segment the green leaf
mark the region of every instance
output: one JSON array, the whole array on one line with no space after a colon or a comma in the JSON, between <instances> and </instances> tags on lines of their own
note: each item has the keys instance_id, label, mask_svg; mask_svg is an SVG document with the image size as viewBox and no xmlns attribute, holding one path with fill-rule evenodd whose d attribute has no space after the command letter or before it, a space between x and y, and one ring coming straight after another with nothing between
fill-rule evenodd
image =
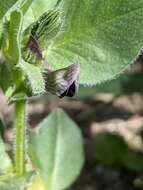
<instances>
[{"instance_id":1,"label":"green leaf","mask_svg":"<svg viewBox=\"0 0 143 190\"><path fill-rule=\"evenodd\" d=\"M21 60L21 64L20 62L19 66L23 71L25 75L26 75L28 80L28 85L29 83L32 93L32 95L36 95L43 94L45 91L45 85L44 80L42 76L42 74L40 68L28 63L24 62L24 60Z\"/></svg>"},{"instance_id":2,"label":"green leaf","mask_svg":"<svg viewBox=\"0 0 143 190\"><path fill-rule=\"evenodd\" d=\"M80 82L86 84L96 84L114 78L118 74L122 72L129 64L133 62L135 58L141 50L143 42L143 1L141 0L135 1L137 0L121 0L117 1L113 0L109 0L105 1L101 0L62 0L59 6L59 10L63 13L62 20L62 26L61 30L51 44L47 51L47 55L49 63L56 69L67 66L74 60L78 60L81 65L81 69Z\"/></svg>"},{"instance_id":3,"label":"green leaf","mask_svg":"<svg viewBox=\"0 0 143 190\"><path fill-rule=\"evenodd\" d=\"M47 190L61 190L67 187L76 179L80 172L84 160L83 155L83 145L81 133L77 126L63 111L58 109L49 115L40 125L40 126L33 131L30 136L29 143L29 152L32 160L44 182Z\"/></svg>"},{"instance_id":4,"label":"green leaf","mask_svg":"<svg viewBox=\"0 0 143 190\"><path fill-rule=\"evenodd\" d=\"M4 143L0 135L0 164L1 162L0 167L0 175L5 174L3 173L7 173L5 172L10 168L11 164L11 161L7 153L6 154Z\"/></svg>"},{"instance_id":5,"label":"green leaf","mask_svg":"<svg viewBox=\"0 0 143 190\"><path fill-rule=\"evenodd\" d=\"M9 179L4 181L0 181L0 190L25 190L25 187L26 189L31 181L31 177L32 178L34 174L33 172L28 172L30 173L27 173L23 176L19 177L9 178Z\"/></svg>"},{"instance_id":6,"label":"green leaf","mask_svg":"<svg viewBox=\"0 0 143 190\"><path fill-rule=\"evenodd\" d=\"M0 21L2 18L6 13L18 0L0 0Z\"/></svg>"}]
</instances>

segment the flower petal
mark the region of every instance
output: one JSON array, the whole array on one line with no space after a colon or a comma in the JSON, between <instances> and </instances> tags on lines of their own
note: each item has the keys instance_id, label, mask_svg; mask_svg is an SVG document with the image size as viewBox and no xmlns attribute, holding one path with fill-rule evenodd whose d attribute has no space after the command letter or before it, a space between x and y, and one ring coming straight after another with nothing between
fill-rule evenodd
<instances>
[{"instance_id":1,"label":"flower petal","mask_svg":"<svg viewBox=\"0 0 143 190\"><path fill-rule=\"evenodd\" d=\"M67 96L73 96L78 88L78 79L80 68L80 64L76 63L78 64L69 65L71 66L62 69L51 72L47 71L45 71L43 75L44 75L45 83L45 87L47 91L53 93L51 94L55 94L60 97Z\"/></svg>"}]
</instances>

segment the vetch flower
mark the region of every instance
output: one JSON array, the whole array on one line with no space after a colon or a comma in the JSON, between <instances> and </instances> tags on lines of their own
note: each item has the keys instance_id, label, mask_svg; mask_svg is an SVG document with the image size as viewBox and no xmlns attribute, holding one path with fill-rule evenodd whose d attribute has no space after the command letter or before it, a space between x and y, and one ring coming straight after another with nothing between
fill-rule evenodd
<instances>
[{"instance_id":1,"label":"vetch flower","mask_svg":"<svg viewBox=\"0 0 143 190\"><path fill-rule=\"evenodd\" d=\"M45 84L46 91L56 95L61 98L65 96L71 97L75 95L75 94L78 90L78 86L79 86L78 82L80 69L80 65L78 62L77 64L73 64L65 68L60 69L55 71L44 70L43 75L44 76Z\"/></svg>"},{"instance_id":2,"label":"vetch flower","mask_svg":"<svg viewBox=\"0 0 143 190\"><path fill-rule=\"evenodd\" d=\"M57 34L60 28L61 24L61 19L59 10L50 10L46 12L41 16L39 17L37 21L33 23L23 32L22 47L22 56L25 61L36 65L41 65L44 59L43 56L43 51L47 50L48 46L50 45L51 41Z\"/></svg>"},{"instance_id":3,"label":"vetch flower","mask_svg":"<svg viewBox=\"0 0 143 190\"><path fill-rule=\"evenodd\" d=\"M40 66L40 74L41 72L41 67L46 59L43 54L44 51L47 50L53 38L57 35L60 30L61 25L62 23L61 14L59 10L50 10L52 11L45 12L37 21L33 23L24 31L23 36L23 45L22 49L23 55L23 59L27 62L36 66ZM45 83L45 89L46 91L56 95L59 97L69 96L70 97L74 96L78 89L78 82L80 67L81 66L77 63L61 69L54 71L52 71L48 69L44 69L43 74L44 79Z\"/></svg>"}]
</instances>

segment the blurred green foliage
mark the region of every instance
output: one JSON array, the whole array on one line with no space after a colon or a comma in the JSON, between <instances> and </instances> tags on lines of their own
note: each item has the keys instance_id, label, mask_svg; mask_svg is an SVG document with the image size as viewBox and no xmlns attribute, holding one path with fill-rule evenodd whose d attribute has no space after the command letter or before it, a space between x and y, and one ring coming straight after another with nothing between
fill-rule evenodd
<instances>
[{"instance_id":1,"label":"blurred green foliage","mask_svg":"<svg viewBox=\"0 0 143 190\"><path fill-rule=\"evenodd\" d=\"M141 152L137 152L129 147L122 137L118 135L107 133L102 133L97 135L96 134L94 141L94 152L95 160L100 162L103 164L114 167L121 168L121 167L124 168L135 171L142 171L143 169L143 155Z\"/></svg>"},{"instance_id":2,"label":"blurred green foliage","mask_svg":"<svg viewBox=\"0 0 143 190\"><path fill-rule=\"evenodd\" d=\"M79 90L78 97L82 97L93 96L99 93L110 93L114 95L114 96L127 95L135 93L143 93L143 72L142 70L137 72L136 72L132 74L124 74L121 76L113 80L105 82L106 83L101 83L100 85L92 86L94 87L83 86L81 85Z\"/></svg>"}]
</instances>

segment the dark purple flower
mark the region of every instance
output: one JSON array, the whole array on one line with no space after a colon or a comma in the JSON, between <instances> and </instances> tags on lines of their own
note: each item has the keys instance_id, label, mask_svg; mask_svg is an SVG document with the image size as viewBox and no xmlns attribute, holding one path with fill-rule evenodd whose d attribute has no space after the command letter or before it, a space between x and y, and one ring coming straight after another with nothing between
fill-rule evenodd
<instances>
[{"instance_id":1,"label":"dark purple flower","mask_svg":"<svg viewBox=\"0 0 143 190\"><path fill-rule=\"evenodd\" d=\"M79 74L80 68L80 64L77 63L69 66L65 68L50 72L49 70L45 70L43 74L45 81L45 85L46 91L50 92L51 93L56 95L61 98L65 96L71 97L74 96L78 89L79 84L78 83Z\"/></svg>"}]
</instances>

